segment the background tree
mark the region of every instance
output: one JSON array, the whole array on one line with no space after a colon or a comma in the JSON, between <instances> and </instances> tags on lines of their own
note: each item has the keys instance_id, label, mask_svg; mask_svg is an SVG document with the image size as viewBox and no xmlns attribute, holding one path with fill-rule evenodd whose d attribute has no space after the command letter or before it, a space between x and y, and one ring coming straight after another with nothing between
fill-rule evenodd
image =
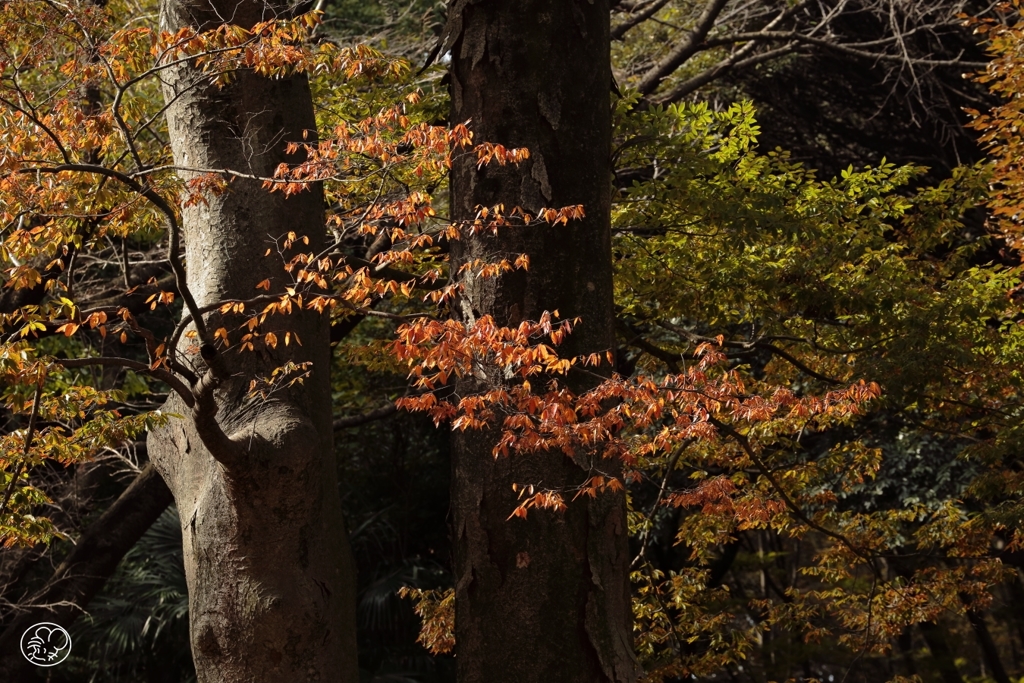
<instances>
[{"instance_id":1,"label":"background tree","mask_svg":"<svg viewBox=\"0 0 1024 683\"><path fill-rule=\"evenodd\" d=\"M515 207L537 216L547 206L582 205L586 216L555 229L544 225L478 235L454 244L452 269L467 268L453 313L466 327L489 315L500 326L514 327L550 312L581 319L565 347L569 355L584 355L613 349L610 232L610 142L608 8L603 2L554 4L543 2L497 5L456 1L450 6L444 46L451 48L452 121L471 121L476 135L512 148L528 148L530 160L515 166L480 168L474 158L457 158L451 173L451 216L456 220L476 220L482 207ZM494 460L498 434L493 429L456 431L452 445L457 665L461 681L633 681L637 674L631 645L624 495L616 492L570 506L561 517L541 516L511 525L508 514L517 505L514 486L541 483L553 490L576 488L597 472L616 473L617 467L594 451L552 452ZM482 365L479 371L458 381L454 391L463 396L505 385L502 368ZM519 254L527 255L529 267L486 280L474 276L473 262L515 258ZM568 382L578 392L595 382L583 373Z\"/></svg>"},{"instance_id":2,"label":"background tree","mask_svg":"<svg viewBox=\"0 0 1024 683\"><path fill-rule=\"evenodd\" d=\"M1000 264L975 265L988 253L962 212L984 200L984 175L966 168L941 186L908 193L906 187L920 170L885 166L822 182L783 156L750 154L756 131L742 107L716 115L701 106L649 114L649 123L679 141L674 153L656 160L664 176L632 187L618 214L622 332L646 372L665 363L666 372L687 361L690 346L719 333L750 391L781 384L800 394L861 376L879 382L883 396L866 414L843 424L809 426L793 439L769 430L737 431L707 452L697 445L650 460L659 474L633 493L642 544L636 565L652 627L644 630L650 662L666 665L665 673L710 671L744 655L743 668L764 679L837 675L846 662L855 661L865 681L902 672L875 670L870 652L886 653L903 629L935 621L948 610L964 612L963 598L975 587L998 585L1004 573L990 546L1002 523L971 490L1001 470L989 467L982 438L1000 406L1016 400L1011 377L1000 373L1015 346L991 321L1014 313L1005 296L1017 276ZM770 506L751 508L750 494L767 483L786 503L790 522L768 522ZM1002 397L975 401L959 393L979 386ZM759 625L737 642L744 623ZM728 605L746 605L739 621ZM685 644L694 637L708 641L696 649ZM970 604L984 604L992 597L982 592ZM665 269L677 274L663 290ZM659 661L660 646L676 654ZM828 643L823 650L801 641ZM902 303L886 303L894 291Z\"/></svg>"}]
</instances>

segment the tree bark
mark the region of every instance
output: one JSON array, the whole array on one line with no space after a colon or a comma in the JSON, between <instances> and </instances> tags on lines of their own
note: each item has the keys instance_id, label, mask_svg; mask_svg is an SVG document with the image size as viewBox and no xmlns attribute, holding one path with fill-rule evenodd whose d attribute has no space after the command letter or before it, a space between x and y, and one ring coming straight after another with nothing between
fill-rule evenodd
<instances>
[{"instance_id":1,"label":"tree bark","mask_svg":"<svg viewBox=\"0 0 1024 683\"><path fill-rule=\"evenodd\" d=\"M318 681L356 681L354 569L342 515L333 450L329 372L329 326L326 317L303 312L268 318L264 331L297 333L302 343L241 353L203 348L203 358L223 365L214 395L216 415L199 401L193 417L174 418L150 436L150 454L172 489L182 520L185 567L189 593L192 650L200 683L242 683ZM210 87L190 64L167 72L164 89L171 146L178 166L223 169L270 177L279 163L299 160L285 154L285 143L316 138L311 91L304 75L271 80L241 70L225 88ZM325 239L322 189L316 186L290 198L262 189L260 182L235 178L225 193L181 210L189 288L200 307L229 298L252 298L259 282L269 278L272 292L284 292L285 273L272 241L292 231L310 238L307 249L318 250ZM165 31L190 26L207 29L227 21L246 27L290 12L289 4L254 0L162 0L160 20ZM266 376L286 362L311 363L312 373L303 383L260 401L249 396L249 381ZM241 318L206 318L209 328L236 328ZM164 407L167 413L188 416L191 411L176 397ZM202 361L185 353L192 360L200 377L207 373ZM269 247L275 256L263 257Z\"/></svg>"},{"instance_id":2,"label":"tree bark","mask_svg":"<svg viewBox=\"0 0 1024 683\"><path fill-rule=\"evenodd\" d=\"M451 177L451 208L454 220L473 220L479 206L520 207L535 215L539 208L583 204L587 218L556 227L509 228L452 243L452 270L478 257L487 261L527 253L531 267L486 280L463 274L464 290L455 304L455 316L467 325L488 314L500 325L514 325L557 309L563 318L583 319L560 350L565 355L605 351L614 348L610 238L610 111L609 10L607 0L489 2L454 0L449 9L447 40L451 48L452 122L470 121L476 140L530 149L530 160L517 167L492 164L478 169L473 155L456 154ZM512 483L530 483L552 488L574 488L588 479L592 463L606 472L616 467L582 451L569 458L559 452L494 459L491 452L498 436L494 430L457 432L453 439L453 507L456 581L456 657L459 683L632 681L639 675L632 645L625 504L622 495L605 494L571 503L566 513L532 512L527 520L506 521L517 503ZM460 381L457 394L473 393L500 379ZM568 382L576 390L586 389L591 381L572 376Z\"/></svg>"}]
</instances>

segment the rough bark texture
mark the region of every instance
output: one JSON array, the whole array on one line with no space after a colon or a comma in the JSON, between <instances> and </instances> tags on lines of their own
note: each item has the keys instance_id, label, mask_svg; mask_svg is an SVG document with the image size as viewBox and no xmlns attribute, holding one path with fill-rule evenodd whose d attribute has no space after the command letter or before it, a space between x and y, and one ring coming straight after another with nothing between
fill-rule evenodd
<instances>
[{"instance_id":1,"label":"rough bark texture","mask_svg":"<svg viewBox=\"0 0 1024 683\"><path fill-rule=\"evenodd\" d=\"M229 349L219 355L229 377L216 389L217 421L235 451L220 452L225 443L208 439L210 416L176 419L150 436L150 453L172 490L182 519L185 567L189 590L192 650L200 683L320 682L356 681L354 571L341 511L333 452L327 319L303 313L268 319L266 330L297 332L303 344L239 353ZM197 72L186 66L167 74L165 94L170 137L176 163L181 166L226 169L268 177L283 160L286 142L303 140L303 131L316 132L311 95L305 77L271 80L241 71L224 89L195 85ZM272 240L290 231L310 237L309 249L317 249L324 241L323 195L317 186L290 199L261 189L260 182L235 179L226 193L182 212L189 287L201 307L228 298L252 298L260 281L271 279L271 292L282 292L284 272L277 256L263 257ZM162 27L170 31L186 25L207 28L228 21L245 27L288 11L287 5L246 0L162 0ZM288 361L311 363L313 371L304 384L259 401L246 397L250 382ZM188 417L189 409L173 398L165 409ZM210 328L236 326L241 321L209 319ZM204 371L197 356L191 356L200 377Z\"/></svg>"},{"instance_id":2,"label":"rough bark texture","mask_svg":"<svg viewBox=\"0 0 1024 683\"><path fill-rule=\"evenodd\" d=\"M474 158L457 159L451 177L453 217L472 220L479 205L519 206L536 215L537 208L583 204L588 217L563 227L515 228L453 244L453 268L475 258L494 260L505 255L530 254L530 269L487 280L468 280L455 314L467 323L489 313L500 324L513 325L557 308L564 319L579 316L583 319L561 351L568 354L604 351L613 347L610 235L610 116L609 11L607 0L484 2L456 0L450 8L447 43L452 47L451 81L454 123L471 119L475 140L529 148L532 157L519 167L490 165L478 170ZM592 454L491 457L496 433L468 431L456 434L453 445L453 510L455 530L457 668L460 683L632 681L638 675L632 645L624 498L612 495L572 503L566 513L532 512L527 520L506 520L517 502L512 483L538 483L548 487L575 487L588 479ZM474 380L461 383L460 394L480 390ZM606 471L615 465L603 461L595 464Z\"/></svg>"},{"instance_id":3,"label":"rough bark texture","mask_svg":"<svg viewBox=\"0 0 1024 683\"><path fill-rule=\"evenodd\" d=\"M171 493L151 464L145 468L133 482L100 518L81 534L73 549L58 567L44 587L24 601L37 606L29 608L8 623L0 636L0 681L35 681L40 669L26 661L20 651L20 640L23 633L31 624L47 621L69 628L115 570L120 561L171 502Z\"/></svg>"}]
</instances>

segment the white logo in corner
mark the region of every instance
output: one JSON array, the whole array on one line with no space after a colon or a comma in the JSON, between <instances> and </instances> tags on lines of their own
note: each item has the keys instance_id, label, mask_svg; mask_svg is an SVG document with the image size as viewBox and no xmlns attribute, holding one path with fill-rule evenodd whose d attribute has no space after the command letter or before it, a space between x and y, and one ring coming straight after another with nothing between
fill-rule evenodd
<instances>
[{"instance_id":1,"label":"white logo in corner","mask_svg":"<svg viewBox=\"0 0 1024 683\"><path fill-rule=\"evenodd\" d=\"M45 622L33 625L25 631L21 639L21 652L29 662L38 666L45 667L54 666L64 661L70 653L72 644L70 636L66 630L55 623Z\"/></svg>"}]
</instances>

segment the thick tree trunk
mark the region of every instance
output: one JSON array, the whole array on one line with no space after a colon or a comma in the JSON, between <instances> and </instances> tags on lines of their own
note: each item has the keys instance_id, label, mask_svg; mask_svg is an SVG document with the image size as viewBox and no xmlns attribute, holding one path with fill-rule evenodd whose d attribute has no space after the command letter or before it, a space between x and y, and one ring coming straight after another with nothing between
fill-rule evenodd
<instances>
[{"instance_id":1,"label":"thick tree trunk","mask_svg":"<svg viewBox=\"0 0 1024 683\"><path fill-rule=\"evenodd\" d=\"M563 318L583 318L561 351L566 354L601 352L614 347L610 239L610 117L609 10L607 0L488 2L455 0L449 10L453 122L470 120L476 140L528 148L532 157L520 166L477 166L472 155L456 159L451 175L453 218L471 221L480 205L520 206L535 215L538 208L583 204L587 218L557 227L513 228L453 243L453 270L466 261L528 253L531 268L490 279L467 279L455 313L465 324L491 314L499 324L514 325L557 309ZM587 480L593 454L493 457L494 431L457 432L453 444L453 509L455 530L457 668L460 683L632 681L638 675L632 645L624 497L610 494L573 502L566 513L532 512L527 520L506 520L517 503L512 483L532 483L554 488L573 488ZM457 390L466 394L483 388L478 380L465 380ZM615 465L605 462L595 464L606 471ZM575 390L588 386L575 377Z\"/></svg>"},{"instance_id":2,"label":"thick tree trunk","mask_svg":"<svg viewBox=\"0 0 1024 683\"><path fill-rule=\"evenodd\" d=\"M173 492L182 519L185 566L189 590L192 650L200 683L356 682L354 571L341 511L333 453L327 319L306 313L268 318L266 330L297 332L302 344L240 353L227 349L218 354L225 378L215 392L219 430L231 440L211 440L206 418L171 418L166 427L150 435L150 453ZM285 160L285 144L316 133L311 94L305 77L269 80L247 72L236 73L230 85L220 89L194 83L200 76L188 65L166 74L167 121L175 160L179 166L226 169L268 177ZM260 281L270 279L272 292L283 292L285 273L277 256L263 257L273 240L290 231L309 237L311 250L324 243L323 198L318 186L291 198L263 190L258 181L234 179L226 193L182 211L189 288L200 307L228 298L252 298ZM162 27L170 31L188 25L206 29L227 21L244 26L288 12L287 5L250 0L162 0ZM287 361L312 363L313 374L293 389L279 392L267 401L248 398L249 381L266 375ZM173 398L165 411L188 417L190 410ZM240 318L208 321L211 328L238 326ZM199 376L206 370L193 354Z\"/></svg>"}]
</instances>

